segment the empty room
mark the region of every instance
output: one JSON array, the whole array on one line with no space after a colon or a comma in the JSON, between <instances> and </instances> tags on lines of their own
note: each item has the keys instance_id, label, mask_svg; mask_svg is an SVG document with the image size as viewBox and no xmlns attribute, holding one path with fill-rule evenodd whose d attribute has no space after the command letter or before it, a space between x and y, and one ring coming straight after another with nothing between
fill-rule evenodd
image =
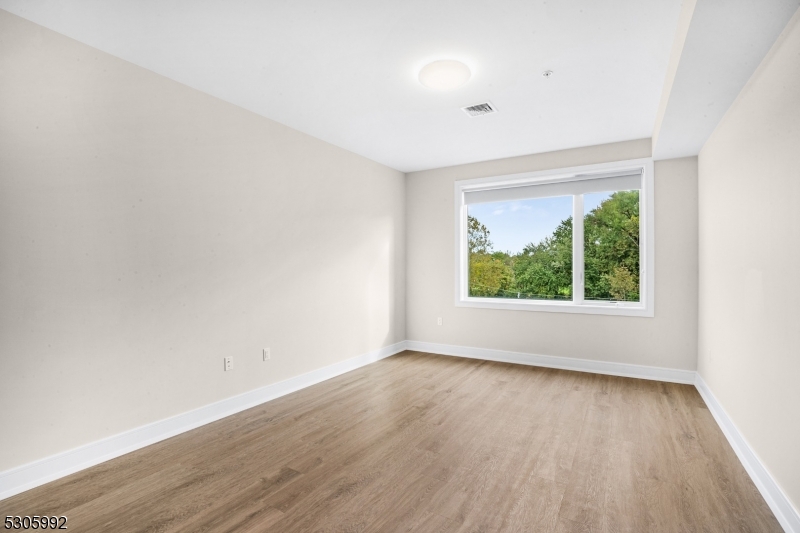
<instances>
[{"instance_id":1,"label":"empty room","mask_svg":"<svg viewBox=\"0 0 800 533\"><path fill-rule=\"evenodd\" d=\"M3 530L192 533L789 532L800 531L800 0L408 0L202 0L197 2L110 0L0 0L0 518Z\"/></svg>"}]
</instances>

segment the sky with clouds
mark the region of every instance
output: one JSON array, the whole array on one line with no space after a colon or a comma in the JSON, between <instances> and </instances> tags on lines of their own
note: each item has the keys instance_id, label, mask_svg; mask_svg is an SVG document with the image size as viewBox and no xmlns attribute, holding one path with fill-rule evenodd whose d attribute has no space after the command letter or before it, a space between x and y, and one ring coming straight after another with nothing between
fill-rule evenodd
<instances>
[{"instance_id":1,"label":"sky with clouds","mask_svg":"<svg viewBox=\"0 0 800 533\"><path fill-rule=\"evenodd\" d=\"M504 251L513 255L522 251L525 246L532 242L537 243L551 235L557 226L572 215L572 196L563 196L515 201L474 204L468 206L469 215L478 219L489 231L494 251ZM606 199L610 197L611 192L584 194L584 212L588 213Z\"/></svg>"}]
</instances>

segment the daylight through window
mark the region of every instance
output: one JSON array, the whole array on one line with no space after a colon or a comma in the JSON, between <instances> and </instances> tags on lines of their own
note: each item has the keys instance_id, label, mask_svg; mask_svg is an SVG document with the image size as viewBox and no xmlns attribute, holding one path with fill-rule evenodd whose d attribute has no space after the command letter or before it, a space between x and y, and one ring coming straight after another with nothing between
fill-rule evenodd
<instances>
[{"instance_id":1,"label":"daylight through window","mask_svg":"<svg viewBox=\"0 0 800 533\"><path fill-rule=\"evenodd\" d=\"M504 202L479 203L468 206L469 296L525 299L572 300L572 238L572 207L573 200L571 196L554 197Z\"/></svg>"},{"instance_id":2,"label":"daylight through window","mask_svg":"<svg viewBox=\"0 0 800 533\"><path fill-rule=\"evenodd\" d=\"M652 316L652 300L647 307L648 285L646 237L647 207L650 163L609 171L603 168L593 173L540 176L536 174L508 181L501 178L456 182L457 212L459 219L459 271L457 305L511 308L515 306L536 310L561 310Z\"/></svg>"}]
</instances>

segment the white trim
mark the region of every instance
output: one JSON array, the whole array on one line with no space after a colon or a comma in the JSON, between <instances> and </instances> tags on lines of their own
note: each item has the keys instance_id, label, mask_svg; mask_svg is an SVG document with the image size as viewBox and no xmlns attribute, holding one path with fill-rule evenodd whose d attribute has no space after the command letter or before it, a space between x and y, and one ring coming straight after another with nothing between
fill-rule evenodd
<instances>
[{"instance_id":1,"label":"white trim","mask_svg":"<svg viewBox=\"0 0 800 533\"><path fill-rule=\"evenodd\" d=\"M552 301L522 300L494 298L470 297L455 305L459 307L480 308L554 312L584 314L595 314L642 317L654 317L653 313L647 309L640 306L625 302L614 303L610 302L597 302L576 304L572 301Z\"/></svg>"},{"instance_id":2,"label":"white trim","mask_svg":"<svg viewBox=\"0 0 800 533\"><path fill-rule=\"evenodd\" d=\"M647 317L654 317L654 267L655 263L654 166L652 158L639 159L517 174L454 181L455 222L455 306L462 307L589 314L598 314ZM577 297L572 301L551 301L469 297L468 292L467 231L467 214L466 193L490 190L501 188L565 183L572 181L606 177L634 170L641 172L640 229L640 271L641 303L635 303L584 301L582 295L578 296L576 291L584 286L572 285ZM575 216L573 220L583 220Z\"/></svg>"},{"instance_id":3,"label":"white trim","mask_svg":"<svg viewBox=\"0 0 800 533\"><path fill-rule=\"evenodd\" d=\"M800 533L800 512L795 508L748 443L700 375L696 375L695 385L717 423L721 429L737 456L782 527L788 533Z\"/></svg>"},{"instance_id":4,"label":"white trim","mask_svg":"<svg viewBox=\"0 0 800 533\"><path fill-rule=\"evenodd\" d=\"M402 341L395 344L276 383L181 414L8 470L0 473L0 500L6 498L228 416L356 369L406 350L502 362L695 385L720 428L777 519L787 533L800 533L800 515L783 492L722 407L701 377L694 371L543 355L415 341Z\"/></svg>"},{"instance_id":5,"label":"white trim","mask_svg":"<svg viewBox=\"0 0 800 533\"><path fill-rule=\"evenodd\" d=\"M712 415L760 493L783 528L788 533L800 533L800 512L796 509L758 457L699 374L693 371L551 356L490 349L441 344L410 340L405 342L408 350L469 358L553 368L694 385L700 394Z\"/></svg>"},{"instance_id":6,"label":"white trim","mask_svg":"<svg viewBox=\"0 0 800 533\"><path fill-rule=\"evenodd\" d=\"M403 341L276 383L207 405L194 410L149 424L20 466L0 473L0 500L139 449L293 392L313 385L385 358L405 350L406 342Z\"/></svg>"},{"instance_id":7,"label":"white trim","mask_svg":"<svg viewBox=\"0 0 800 533\"><path fill-rule=\"evenodd\" d=\"M695 376L695 371L591 360L516 352L492 349L467 347L463 346L440 344L408 340L405 349L423 352L477 359L569 370L627 377L685 384L694 384Z\"/></svg>"},{"instance_id":8,"label":"white trim","mask_svg":"<svg viewBox=\"0 0 800 533\"><path fill-rule=\"evenodd\" d=\"M573 258L584 257L585 250L584 249L584 194L577 194L573 196L573 207L572 211L573 227ZM584 277L585 269L585 265L584 261L573 261L573 292L572 305L579 306L585 305L585 281Z\"/></svg>"}]
</instances>

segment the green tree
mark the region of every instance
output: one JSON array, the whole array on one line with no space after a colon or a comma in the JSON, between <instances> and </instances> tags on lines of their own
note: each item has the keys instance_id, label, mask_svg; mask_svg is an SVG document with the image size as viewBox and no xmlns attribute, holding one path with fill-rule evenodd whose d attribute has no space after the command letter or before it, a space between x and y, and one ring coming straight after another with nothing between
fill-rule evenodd
<instances>
[{"instance_id":1,"label":"green tree","mask_svg":"<svg viewBox=\"0 0 800 533\"><path fill-rule=\"evenodd\" d=\"M504 296L505 292L514 285L513 273L507 263L508 255L501 252L492 252L492 244L489 230L474 217L468 216L469 278L469 295L474 296L491 297Z\"/></svg>"},{"instance_id":2,"label":"green tree","mask_svg":"<svg viewBox=\"0 0 800 533\"><path fill-rule=\"evenodd\" d=\"M639 301L639 280L640 264L639 241L639 191L617 191L584 217L585 298L592 299Z\"/></svg>"},{"instance_id":3,"label":"green tree","mask_svg":"<svg viewBox=\"0 0 800 533\"><path fill-rule=\"evenodd\" d=\"M559 223L552 236L546 238L537 244L530 243L514 259L513 267L517 290L528 298L570 299L572 295L572 217Z\"/></svg>"},{"instance_id":4,"label":"green tree","mask_svg":"<svg viewBox=\"0 0 800 533\"><path fill-rule=\"evenodd\" d=\"M638 280L624 267L614 267L612 274L605 274L604 277L607 281L609 285L609 294L616 300L627 301L631 295L638 293Z\"/></svg>"},{"instance_id":5,"label":"green tree","mask_svg":"<svg viewBox=\"0 0 800 533\"><path fill-rule=\"evenodd\" d=\"M493 245L489 238L490 233L486 226L482 224L474 217L468 215L468 248L470 254L477 253L486 254L490 253Z\"/></svg>"},{"instance_id":6,"label":"green tree","mask_svg":"<svg viewBox=\"0 0 800 533\"><path fill-rule=\"evenodd\" d=\"M573 226L571 217L561 222L550 236L537 243L530 243L518 254L512 256L506 253L493 251L489 230L475 218L470 216L468 220L469 266L469 281L470 295L517 298L572 299L572 280ZM585 297L589 299L628 301L639 301L640 268L639 245L639 191L617 191L584 217L584 237Z\"/></svg>"},{"instance_id":7,"label":"green tree","mask_svg":"<svg viewBox=\"0 0 800 533\"><path fill-rule=\"evenodd\" d=\"M470 256L469 269L469 287L471 296L496 297L504 297L514 287L513 271L501 260L489 254L473 254Z\"/></svg>"}]
</instances>

